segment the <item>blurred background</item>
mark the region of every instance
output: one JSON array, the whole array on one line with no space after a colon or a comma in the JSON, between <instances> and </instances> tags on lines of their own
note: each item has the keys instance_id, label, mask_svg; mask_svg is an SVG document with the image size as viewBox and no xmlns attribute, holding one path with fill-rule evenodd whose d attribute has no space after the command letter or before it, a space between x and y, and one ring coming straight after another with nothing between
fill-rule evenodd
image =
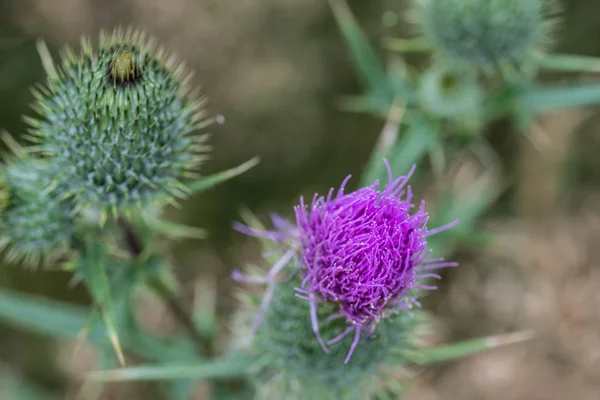
<instances>
[{"instance_id":1,"label":"blurred background","mask_svg":"<svg viewBox=\"0 0 600 400\"><path fill-rule=\"evenodd\" d=\"M360 175L384 122L370 115L342 112L337 105L339 96L360 91L350 58L326 0L0 0L0 127L18 138L26 130L21 116L30 113L31 87L45 78L34 42L43 37L54 56L65 43L76 46L81 35L96 37L100 28L109 30L118 25L131 25L144 29L195 71L195 79L209 99L211 112L225 116L225 124L211 127L214 154L203 170L205 175L229 168L258 155L262 162L249 172L196 197L186 200L181 210L172 210L173 218L209 230L210 240L177 242L172 256L186 296L203 293L216 307L224 347L228 339L228 316L234 306L230 269L259 258L256 243L232 231L231 226L244 206L262 216L272 211L288 214L300 195L324 191L339 184L347 174ZM502 172L504 189L499 200L481 222L495 239L493 247L460 248L453 256L462 266L446 275L441 289L424 304L439 317L434 340L442 342L531 328L541 333L536 340L431 368L418 376L419 383L405 398L413 400L462 399L600 399L600 109L587 109L550 115L539 122L545 133L540 140L530 141L501 121L490 127L489 139L497 155L483 163L468 155L452 161L444 181L458 187ZM58 399L160 399L150 383L109 384L100 394L81 392L81 379L95 367L95 350L85 347L73 356L73 344L3 325L0 318L0 399L34 399L8 391L8 377L22 377ZM554 48L575 54L600 55L600 3L582 0L563 0L564 15ZM78 304L90 303L85 288L69 286L69 273L25 270L11 264L0 267L0 286ZM347 1L376 48L384 35L400 35L407 29L391 15L405 11L405 0ZM137 316L148 329L165 337L179 328L159 300L140 296ZM202 384L198 384L196 399L210 398ZM547 79L563 80L555 74Z\"/></svg>"}]
</instances>

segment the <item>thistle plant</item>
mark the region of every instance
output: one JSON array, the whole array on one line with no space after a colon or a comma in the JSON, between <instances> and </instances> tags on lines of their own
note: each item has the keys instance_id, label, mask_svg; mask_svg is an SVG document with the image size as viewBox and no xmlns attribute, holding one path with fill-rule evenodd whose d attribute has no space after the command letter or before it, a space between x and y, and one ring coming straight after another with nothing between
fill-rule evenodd
<instances>
[{"instance_id":1,"label":"thistle plant","mask_svg":"<svg viewBox=\"0 0 600 400\"><path fill-rule=\"evenodd\" d=\"M248 265L233 272L240 304L231 321L232 340L224 354L216 354L217 318L212 311L187 315L175 298L177 283L170 271L168 247L156 245L164 238L204 238L204 231L162 219L163 207L189 194L195 194L248 170L257 160L208 177L197 177L197 169L209 151L202 129L216 119L208 116L205 99L192 90L186 69L137 30L119 30L101 36L96 48L85 38L79 51L66 48L57 67L45 46L39 46L48 80L35 90L34 116L27 117L33 144L9 159L0 171L0 242L9 257L57 264L86 285L94 304L83 314L61 305L49 306L20 295L0 292L1 318L43 332L57 332L70 338L82 332L101 350L111 349L91 377L97 380L169 380L167 399L191 399L194 379L209 379L215 400L226 398L224 378L242 378L253 390L237 394L244 398L287 399L396 399L411 385L410 374L430 365L532 337L518 332L439 346L427 337L435 318L421 302L450 267L459 266L452 253L459 246L481 244L485 234L476 224L496 201L504 185L499 179L473 182L458 190L446 184L449 164L470 150L481 158L495 152L486 139L486 127L497 118L507 118L526 135L542 112L600 103L600 85L592 83L560 85L538 83L537 76L546 71L598 71L596 59L551 53L555 7L549 0L414 0L411 22L419 27L419 37L384 39L386 63L379 60L344 0L329 1L366 93L346 98L340 103L348 110L365 112L384 118L382 131L356 184L349 176L325 195L315 194L310 202L301 198L289 215L272 214L270 228L250 213L235 229L260 242L265 265ZM133 317L131 295L141 287L162 297L187 329L186 334L166 341L143 330ZM130 351L158 365L117 368ZM408 52L423 53L423 63L411 65L403 57ZM427 203L415 200L409 180L417 192L430 194ZM61 331L44 320L69 321Z\"/></svg>"},{"instance_id":2,"label":"thistle plant","mask_svg":"<svg viewBox=\"0 0 600 400\"><path fill-rule=\"evenodd\" d=\"M285 251L263 279L268 287L255 321L247 330L237 328L236 332L250 331L251 336L264 318L265 328L256 338L259 355L268 358L255 383L259 387L265 384L263 378L288 386L281 396L335 398L340 391L350 394L348 398L361 398L378 389L367 384L378 377L378 369L387 362L396 367L407 361L407 354L416 349L421 321L411 310L417 305L419 292L436 288L427 281L432 278L441 279L432 271L459 264L432 257L427 248L427 237L451 228L458 220L428 231L428 218L424 201L416 208L408 181L415 167L405 176L394 179L388 163L389 181L382 190L377 190L378 183L344 194L349 175L337 191L332 188L326 197L315 195L309 207L302 198L295 208L295 225L279 216L273 216L274 231L260 231L241 225L236 226L242 232L273 241ZM236 272L235 277L240 281L255 282L262 280ZM296 390L290 382L298 384Z\"/></svg>"},{"instance_id":3,"label":"thistle plant","mask_svg":"<svg viewBox=\"0 0 600 400\"><path fill-rule=\"evenodd\" d=\"M207 124L205 101L195 93L190 93L189 74L172 56L168 56L141 32L132 30L117 30L110 35L101 35L97 54L88 39L83 39L81 54L66 48L60 68L49 73L47 84L35 91L36 101L34 108L40 114L35 118L28 118L34 139L41 153L50 158L58 171L53 183L53 189L60 192L62 197L71 198L77 209L92 208L106 215L118 216L153 206L159 206L183 196L189 192L181 180L195 177L194 171L205 157L208 147L203 145L206 135L189 136Z\"/></svg>"},{"instance_id":4,"label":"thistle plant","mask_svg":"<svg viewBox=\"0 0 600 400\"><path fill-rule=\"evenodd\" d=\"M216 119L207 115L206 102L190 85L191 76L183 65L146 37L142 31L118 28L109 34L101 33L98 48L95 52L89 38L82 38L80 54L68 47L64 49L60 65L55 65L46 46L41 41L38 46L47 77L46 83L34 89L36 117L25 117L31 128L31 146L23 147L5 134L4 139L14 153L0 170L0 244L8 261L25 260L27 264L71 271L74 283L82 282L87 288L94 304L87 320L81 327L80 340L95 330L100 322L119 362L126 363L120 335L138 331L131 315L131 295L141 287L151 290L164 299L188 330L199 352L208 352L206 343L176 300L177 286L171 273L167 246L155 246L160 236L196 238L206 236L202 230L167 221L160 216L164 205L176 203L179 198L199 192L235 176L256 164L255 159L236 168L207 177L199 177L198 166L207 157L206 134L200 131Z\"/></svg>"}]
</instances>

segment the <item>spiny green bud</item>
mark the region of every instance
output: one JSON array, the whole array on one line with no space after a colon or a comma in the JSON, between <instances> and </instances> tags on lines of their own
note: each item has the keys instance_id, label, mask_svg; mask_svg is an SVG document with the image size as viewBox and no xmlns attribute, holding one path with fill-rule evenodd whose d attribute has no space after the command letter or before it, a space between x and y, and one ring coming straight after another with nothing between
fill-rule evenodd
<instances>
[{"instance_id":1,"label":"spiny green bud","mask_svg":"<svg viewBox=\"0 0 600 400\"><path fill-rule=\"evenodd\" d=\"M548 45L553 21L549 18L553 9L549 0L416 0L416 12L415 16L424 36L442 56L449 60L478 69L496 69L504 64L522 63Z\"/></svg>"},{"instance_id":2,"label":"spiny green bud","mask_svg":"<svg viewBox=\"0 0 600 400\"><path fill-rule=\"evenodd\" d=\"M82 52L78 55L68 47L64 52L61 65L57 70L49 63L47 84L35 92L36 102L34 108L40 117L28 119L41 151L49 157L58 172L53 185L65 197L73 198L76 208L91 207L107 214L119 215L151 205L162 205L186 194L182 180L192 176L209 147L201 145L206 137L189 135L210 123L211 119L205 119L204 100L189 92L188 83L190 76L173 57L168 57L140 32L116 30L110 35L101 34L98 52L94 53L90 40L82 39Z\"/></svg>"},{"instance_id":3,"label":"spiny green bud","mask_svg":"<svg viewBox=\"0 0 600 400\"><path fill-rule=\"evenodd\" d=\"M417 348L417 328L422 327L423 321L421 312L404 312L381 320L373 336L364 335L352 356L351 362L344 364L354 335L349 335L329 347L329 353L325 353L315 338L310 317L309 303L297 297L295 288L301 285L298 277L277 283L269 307L253 340L252 347L259 357L257 368L253 369L252 380L256 389L258 399L292 399L301 400L324 399L371 399L382 391L390 388L392 377L386 375L386 366L394 369L407 367L404 355ZM256 306L260 300L244 291L241 297L243 304L236 315L235 340L241 345L246 340L249 327L256 316ZM343 333L349 326L344 318L335 318L335 307L323 305L318 308L317 317L320 322L320 332L323 337L334 338Z\"/></svg>"},{"instance_id":4,"label":"spiny green bud","mask_svg":"<svg viewBox=\"0 0 600 400\"><path fill-rule=\"evenodd\" d=\"M3 204L0 214L0 248L6 251L5 256L10 261L24 260L26 264L35 265L42 261L52 262L63 256L68 252L73 231L72 208L70 202L61 202L48 190L53 174L48 165L37 160L18 159L3 167L0 183L0 191Z\"/></svg>"},{"instance_id":5,"label":"spiny green bud","mask_svg":"<svg viewBox=\"0 0 600 400\"><path fill-rule=\"evenodd\" d=\"M480 107L483 97L483 91L478 83L477 76L468 70L434 64L423 73L421 77L419 94L421 103L426 110L439 117L452 118L463 118L467 116L476 116Z\"/></svg>"}]
</instances>

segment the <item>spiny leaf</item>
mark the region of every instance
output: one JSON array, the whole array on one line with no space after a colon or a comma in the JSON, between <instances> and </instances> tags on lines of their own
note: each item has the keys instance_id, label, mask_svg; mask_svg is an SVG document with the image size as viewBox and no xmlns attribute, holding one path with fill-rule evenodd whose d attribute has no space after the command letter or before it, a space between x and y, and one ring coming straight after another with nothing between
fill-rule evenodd
<instances>
[{"instance_id":1,"label":"spiny leaf","mask_svg":"<svg viewBox=\"0 0 600 400\"><path fill-rule=\"evenodd\" d=\"M124 356L121 347L114 320L114 303L109 280L106 268L104 247L99 245L89 244L87 248L87 252L81 260L88 272L85 276L84 280L94 300L96 309L99 311L110 341L121 364L125 364Z\"/></svg>"},{"instance_id":2,"label":"spiny leaf","mask_svg":"<svg viewBox=\"0 0 600 400\"><path fill-rule=\"evenodd\" d=\"M232 178L242 174L258 164L260 160L260 157L255 157L238 166L197 180L189 183L187 185L191 192L194 194L200 193Z\"/></svg>"},{"instance_id":3,"label":"spiny leaf","mask_svg":"<svg viewBox=\"0 0 600 400\"><path fill-rule=\"evenodd\" d=\"M376 55L355 19L348 6L344 0L330 0L329 2L341 32L349 48L354 64L358 68L359 77L368 93L378 98L385 99L384 104L390 104L393 99L393 94L389 87L387 77L383 68Z\"/></svg>"}]
</instances>

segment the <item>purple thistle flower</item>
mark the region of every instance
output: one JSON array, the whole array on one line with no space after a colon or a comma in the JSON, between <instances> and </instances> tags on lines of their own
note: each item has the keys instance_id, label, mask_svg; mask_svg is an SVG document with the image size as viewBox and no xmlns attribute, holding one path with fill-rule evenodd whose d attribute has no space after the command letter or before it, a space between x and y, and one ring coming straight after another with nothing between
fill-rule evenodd
<instances>
[{"instance_id":1,"label":"purple thistle flower","mask_svg":"<svg viewBox=\"0 0 600 400\"><path fill-rule=\"evenodd\" d=\"M412 290L416 289L431 290L437 287L420 283L424 279L441 277L431 271L441 268L458 266L453 262L444 262L442 258L430 259L431 251L426 250L426 238L457 225L457 220L436 229L428 230L426 225L429 217L424 208L424 200L414 212L411 189L407 184L416 167L414 166L407 175L394 180L387 160L388 182L383 191L377 190L378 182L350 193L343 193L350 176L346 177L336 194L332 188L326 197L315 195L309 209L302 198L295 208L296 226L278 216L272 216L275 231L262 232L237 224L237 229L244 233L280 242L294 243L261 281L269 285L253 329L256 330L272 295L276 276L298 253L301 260L297 271L302 279L301 287L297 288L297 296L309 302L311 323L317 339L324 351L328 352L327 345L332 345L353 332L354 339L345 361L348 363L363 331L372 336L379 320L392 313L408 309L418 303ZM329 318L345 318L349 327L340 335L325 343L319 331L317 308L319 302L331 302L339 306L338 312ZM257 283L256 279L244 279L238 272L234 272L234 279Z\"/></svg>"}]
</instances>

